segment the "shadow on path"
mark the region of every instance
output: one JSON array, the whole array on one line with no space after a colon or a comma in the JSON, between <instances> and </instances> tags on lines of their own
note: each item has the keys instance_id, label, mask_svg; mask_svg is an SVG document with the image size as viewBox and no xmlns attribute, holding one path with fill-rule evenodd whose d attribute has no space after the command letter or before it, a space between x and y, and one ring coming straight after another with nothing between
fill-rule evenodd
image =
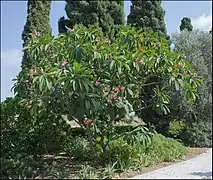
<instances>
[{"instance_id":1,"label":"shadow on path","mask_svg":"<svg viewBox=\"0 0 213 180\"><path fill-rule=\"evenodd\" d=\"M212 177L212 171L208 171L210 172L195 172L191 173L191 175L200 176L204 176L208 178L208 177Z\"/></svg>"}]
</instances>

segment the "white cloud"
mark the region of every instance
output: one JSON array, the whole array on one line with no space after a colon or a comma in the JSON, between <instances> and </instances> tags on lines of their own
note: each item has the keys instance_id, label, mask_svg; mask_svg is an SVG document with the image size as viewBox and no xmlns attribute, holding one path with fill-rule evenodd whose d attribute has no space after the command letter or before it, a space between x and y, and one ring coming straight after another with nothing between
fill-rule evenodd
<instances>
[{"instance_id":1,"label":"white cloud","mask_svg":"<svg viewBox=\"0 0 213 180\"><path fill-rule=\"evenodd\" d=\"M20 72L21 68L22 53L21 50L15 49L16 50L12 50L1 52L1 101L3 101L6 97L10 97L13 96L13 92L10 91L14 83L12 80L12 79L16 78L16 75Z\"/></svg>"},{"instance_id":2,"label":"white cloud","mask_svg":"<svg viewBox=\"0 0 213 180\"><path fill-rule=\"evenodd\" d=\"M202 14L202 15L196 18L193 18L191 19L193 27L195 28L193 29L198 29L206 31L209 31L211 29L212 25L212 15Z\"/></svg>"},{"instance_id":3,"label":"white cloud","mask_svg":"<svg viewBox=\"0 0 213 180\"><path fill-rule=\"evenodd\" d=\"M1 65L3 69L6 66L15 66L19 65L19 66L21 65L22 53L20 50L8 50L10 51L1 52Z\"/></svg>"}]
</instances>

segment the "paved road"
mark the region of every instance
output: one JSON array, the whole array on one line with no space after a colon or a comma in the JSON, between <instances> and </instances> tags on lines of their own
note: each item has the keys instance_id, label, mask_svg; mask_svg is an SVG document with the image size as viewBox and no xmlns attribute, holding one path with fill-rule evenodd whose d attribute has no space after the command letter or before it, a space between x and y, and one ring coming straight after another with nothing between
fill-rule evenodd
<instances>
[{"instance_id":1,"label":"paved road","mask_svg":"<svg viewBox=\"0 0 213 180\"><path fill-rule=\"evenodd\" d=\"M162 168L157 170L132 177L131 179L212 179L212 149L210 149L205 153L204 153L186 161L185 161Z\"/></svg>"}]
</instances>

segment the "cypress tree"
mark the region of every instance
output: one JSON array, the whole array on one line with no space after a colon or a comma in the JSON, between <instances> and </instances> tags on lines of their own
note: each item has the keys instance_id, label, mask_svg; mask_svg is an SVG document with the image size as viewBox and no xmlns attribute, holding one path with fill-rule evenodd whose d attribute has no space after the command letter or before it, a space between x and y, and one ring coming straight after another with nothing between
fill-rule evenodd
<instances>
[{"instance_id":1,"label":"cypress tree","mask_svg":"<svg viewBox=\"0 0 213 180\"><path fill-rule=\"evenodd\" d=\"M62 17L60 17L58 21L58 30L59 34L62 33L66 33L67 31L66 25L67 27L69 23L69 21L67 18L66 20L64 16Z\"/></svg>"},{"instance_id":2,"label":"cypress tree","mask_svg":"<svg viewBox=\"0 0 213 180\"><path fill-rule=\"evenodd\" d=\"M33 31L39 32L42 34L50 34L51 32L50 19L51 1L52 0L28 0L27 9L27 19L26 23L24 27L24 30L22 34L23 46L25 45L28 39L29 38L30 38L29 34L35 32ZM25 67L30 67L31 65L30 61L27 57L25 53L24 53L22 61L22 68Z\"/></svg>"},{"instance_id":3,"label":"cypress tree","mask_svg":"<svg viewBox=\"0 0 213 180\"><path fill-rule=\"evenodd\" d=\"M76 1L70 0L66 0L66 4L65 9L68 19L69 20L67 20L62 17L60 18L58 23L59 27L59 33L66 33L67 30L66 27L72 28L77 24L81 24L85 26L94 25L103 29L101 30L106 34L111 34L114 27L114 25L124 24L124 3L123 1L115 0L100 1L94 0L95 1L90 0Z\"/></svg>"},{"instance_id":4,"label":"cypress tree","mask_svg":"<svg viewBox=\"0 0 213 180\"><path fill-rule=\"evenodd\" d=\"M130 8L130 13L127 18L127 24L132 24L130 25L134 26L138 28L141 28L145 30L151 30L156 33L161 37L167 39L169 38L166 31L166 26L164 20L165 12L163 8L161 6L161 0L145 0L147 1L141 0L131 0L132 4Z\"/></svg>"},{"instance_id":5,"label":"cypress tree","mask_svg":"<svg viewBox=\"0 0 213 180\"><path fill-rule=\"evenodd\" d=\"M193 29L193 27L191 23L191 19L187 17L185 17L181 20L180 31L181 31L185 29L189 30L187 31L192 31Z\"/></svg>"}]
</instances>

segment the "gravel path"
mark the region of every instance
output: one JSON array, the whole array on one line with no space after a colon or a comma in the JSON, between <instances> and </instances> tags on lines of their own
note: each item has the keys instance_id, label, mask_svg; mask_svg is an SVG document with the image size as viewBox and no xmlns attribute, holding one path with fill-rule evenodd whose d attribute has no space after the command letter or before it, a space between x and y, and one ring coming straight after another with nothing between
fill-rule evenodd
<instances>
[{"instance_id":1,"label":"gravel path","mask_svg":"<svg viewBox=\"0 0 213 180\"><path fill-rule=\"evenodd\" d=\"M188 160L159 169L133 177L130 179L212 179L212 148L207 151L207 152Z\"/></svg>"}]
</instances>

